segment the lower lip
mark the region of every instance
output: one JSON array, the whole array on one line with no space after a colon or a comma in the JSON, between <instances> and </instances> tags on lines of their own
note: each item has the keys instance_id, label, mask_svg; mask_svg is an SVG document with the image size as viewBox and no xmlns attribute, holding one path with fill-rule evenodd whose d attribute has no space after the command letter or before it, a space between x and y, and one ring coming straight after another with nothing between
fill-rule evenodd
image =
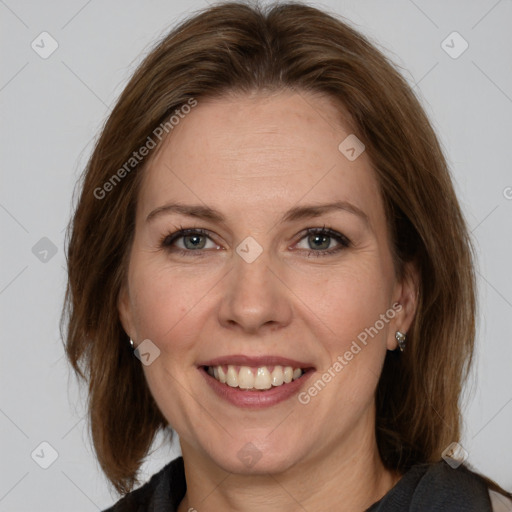
<instances>
[{"instance_id":1,"label":"lower lip","mask_svg":"<svg viewBox=\"0 0 512 512\"><path fill-rule=\"evenodd\" d=\"M226 384L221 383L207 373L204 367L199 369L207 383L218 396L238 407L257 409L269 407L284 401L297 394L313 372L313 370L309 370L300 377L292 382L260 391L242 390L237 387L232 387Z\"/></svg>"}]
</instances>

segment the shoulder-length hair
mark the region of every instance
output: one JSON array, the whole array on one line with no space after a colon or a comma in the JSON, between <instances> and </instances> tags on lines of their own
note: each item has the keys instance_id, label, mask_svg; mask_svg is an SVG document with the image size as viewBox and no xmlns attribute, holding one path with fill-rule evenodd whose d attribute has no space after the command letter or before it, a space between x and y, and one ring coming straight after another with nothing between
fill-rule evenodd
<instances>
[{"instance_id":1,"label":"shoulder-length hair","mask_svg":"<svg viewBox=\"0 0 512 512\"><path fill-rule=\"evenodd\" d=\"M340 105L340 123L344 120L342 112L348 112L358 137L365 143L384 200L397 276L402 278L406 262L415 262L420 278L417 313L407 336L407 350L400 355L388 351L376 395L376 434L381 457L386 467L404 472L415 463L437 461L448 444L460 440L461 420L459 396L471 362L475 335L475 282L471 242L440 145L425 113L410 86L393 65L369 40L338 18L305 4L287 3L263 7L230 1L208 8L179 25L154 47L131 78L104 126L83 175L79 200L69 227L67 255L69 277L63 319L67 356L76 373L88 381L90 426L94 447L101 467L118 492L126 493L139 483L136 475L158 431L168 426L154 400L118 317L117 300L126 272L134 228L135 206L145 162L130 161L134 152L146 144L149 136L183 105L232 92L241 93L285 90L326 94Z\"/></svg>"}]
</instances>

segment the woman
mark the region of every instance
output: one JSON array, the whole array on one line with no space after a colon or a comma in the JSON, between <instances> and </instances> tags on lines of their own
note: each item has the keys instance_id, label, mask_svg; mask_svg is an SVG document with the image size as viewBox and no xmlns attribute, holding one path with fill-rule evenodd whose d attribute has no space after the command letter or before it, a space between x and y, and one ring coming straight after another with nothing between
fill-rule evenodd
<instances>
[{"instance_id":1,"label":"woman","mask_svg":"<svg viewBox=\"0 0 512 512\"><path fill-rule=\"evenodd\" d=\"M471 244L440 146L423 110L403 78L374 46L343 22L306 5L286 4L263 9L236 2L211 7L178 26L149 54L128 84L104 127L88 165L72 225L68 251L69 268L67 354L75 370L89 381L91 430L99 462L114 487L126 496L109 510L193 511L242 510L290 511L491 510L489 491L500 487L466 468L460 438L459 395L471 361L475 331L475 296ZM179 435L182 454L135 492L136 474L157 432L170 426Z\"/></svg>"}]
</instances>

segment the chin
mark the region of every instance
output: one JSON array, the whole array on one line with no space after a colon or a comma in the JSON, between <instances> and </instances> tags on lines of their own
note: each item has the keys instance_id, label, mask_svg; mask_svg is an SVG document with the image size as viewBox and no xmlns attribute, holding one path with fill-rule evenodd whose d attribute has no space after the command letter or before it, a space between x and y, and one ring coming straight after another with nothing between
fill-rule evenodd
<instances>
[{"instance_id":1,"label":"chin","mask_svg":"<svg viewBox=\"0 0 512 512\"><path fill-rule=\"evenodd\" d=\"M271 443L267 440L263 442L245 440L233 440L228 449L217 449L209 450L210 456L214 463L229 473L257 475L276 474L284 472L288 470L299 462L304 456L303 452L297 452L297 443L293 443L292 439L288 437L288 442L285 442L281 439ZM263 440L266 435L262 435Z\"/></svg>"}]
</instances>

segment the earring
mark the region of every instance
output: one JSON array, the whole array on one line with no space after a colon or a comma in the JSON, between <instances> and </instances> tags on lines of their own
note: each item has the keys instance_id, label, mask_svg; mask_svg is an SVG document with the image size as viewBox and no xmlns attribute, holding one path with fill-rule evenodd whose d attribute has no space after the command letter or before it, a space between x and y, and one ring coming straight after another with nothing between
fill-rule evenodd
<instances>
[{"instance_id":1,"label":"earring","mask_svg":"<svg viewBox=\"0 0 512 512\"><path fill-rule=\"evenodd\" d=\"M134 343L132 339L130 337L129 341L132 349L134 348Z\"/></svg>"},{"instance_id":2,"label":"earring","mask_svg":"<svg viewBox=\"0 0 512 512\"><path fill-rule=\"evenodd\" d=\"M405 348L406 342L406 334L396 330L395 337L398 343L400 351L403 352Z\"/></svg>"}]
</instances>

